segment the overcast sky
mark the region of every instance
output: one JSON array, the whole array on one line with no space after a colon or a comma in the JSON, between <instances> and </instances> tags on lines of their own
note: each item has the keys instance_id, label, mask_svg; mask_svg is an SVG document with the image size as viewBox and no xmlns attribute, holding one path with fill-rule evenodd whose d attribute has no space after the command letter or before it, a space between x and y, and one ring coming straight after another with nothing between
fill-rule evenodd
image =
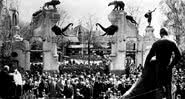
<instances>
[{"instance_id":1,"label":"overcast sky","mask_svg":"<svg viewBox=\"0 0 185 99\"><path fill-rule=\"evenodd\" d=\"M63 3L59 4L68 12L69 16L71 16L70 20L77 24L80 18L81 20L89 14L94 14L98 19L99 23L101 23L105 26L109 26L110 25L110 21L109 23L107 15L112 11L113 7L113 6L108 7L107 4L112 1L114 0L59 0ZM20 4L19 8L20 14L20 19L24 21L30 22L32 13L33 13L42 7L45 2L49 1L51 0L20 0ZM129 5L133 5L131 6L137 5L135 6L139 5L140 6L142 10L141 15L143 15L148 11L148 10L152 10L157 7L159 6L159 4L160 0L122 0L125 2L126 6ZM162 22L160 17L161 17L159 9L157 9L153 15L152 25L154 26L156 34L157 35ZM142 33L145 32L144 30L147 25L147 21L145 17L143 16L142 21L142 27L139 29L141 34ZM58 7L60 8L59 5Z\"/></svg>"}]
</instances>

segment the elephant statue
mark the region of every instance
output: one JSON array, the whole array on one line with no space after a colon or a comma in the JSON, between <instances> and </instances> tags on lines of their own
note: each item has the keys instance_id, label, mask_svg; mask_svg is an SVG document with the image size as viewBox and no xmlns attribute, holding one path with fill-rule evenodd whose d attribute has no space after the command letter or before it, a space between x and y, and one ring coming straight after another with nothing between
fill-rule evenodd
<instances>
[{"instance_id":1,"label":"elephant statue","mask_svg":"<svg viewBox=\"0 0 185 99\"><path fill-rule=\"evenodd\" d=\"M31 15L34 17L38 15L43 12L43 10L39 10L35 12Z\"/></svg>"},{"instance_id":2,"label":"elephant statue","mask_svg":"<svg viewBox=\"0 0 185 99\"><path fill-rule=\"evenodd\" d=\"M73 23L69 23L67 26L62 29L56 25L54 25L51 29L55 34L56 35L61 35L62 34L64 36L69 36L63 33L70 27L68 26L73 26Z\"/></svg>"},{"instance_id":3,"label":"elephant statue","mask_svg":"<svg viewBox=\"0 0 185 99\"><path fill-rule=\"evenodd\" d=\"M58 0L52 0L50 1L45 3L43 7L44 9L45 7L49 8L49 6L53 6L54 9L56 9L56 5L60 4L60 1Z\"/></svg>"},{"instance_id":4,"label":"elephant statue","mask_svg":"<svg viewBox=\"0 0 185 99\"><path fill-rule=\"evenodd\" d=\"M100 27L105 33L102 35L100 36L110 35L114 35L114 33L118 31L118 26L114 25L110 25L109 27L105 28L100 24L98 23L96 23L96 26L100 26Z\"/></svg>"},{"instance_id":5,"label":"elephant statue","mask_svg":"<svg viewBox=\"0 0 185 99\"><path fill-rule=\"evenodd\" d=\"M114 5L114 7L113 11L118 10L124 10L124 7L125 5L123 1L115 1L111 2L107 5L109 6Z\"/></svg>"},{"instance_id":6,"label":"elephant statue","mask_svg":"<svg viewBox=\"0 0 185 99\"><path fill-rule=\"evenodd\" d=\"M135 24L136 26L137 23L132 16L128 15L126 15L126 19Z\"/></svg>"}]
</instances>

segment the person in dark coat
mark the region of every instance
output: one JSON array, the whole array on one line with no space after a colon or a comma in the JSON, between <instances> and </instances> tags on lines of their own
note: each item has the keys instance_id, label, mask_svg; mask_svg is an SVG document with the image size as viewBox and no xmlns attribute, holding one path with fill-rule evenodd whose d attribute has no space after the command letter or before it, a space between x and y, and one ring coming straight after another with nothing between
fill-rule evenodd
<instances>
[{"instance_id":1,"label":"person in dark coat","mask_svg":"<svg viewBox=\"0 0 185 99\"><path fill-rule=\"evenodd\" d=\"M82 95L83 93L84 99L91 99L91 94L92 96L91 90L91 86L87 84L85 84L87 85L83 87L81 91Z\"/></svg>"},{"instance_id":2,"label":"person in dark coat","mask_svg":"<svg viewBox=\"0 0 185 99\"><path fill-rule=\"evenodd\" d=\"M46 82L44 77L42 77L41 82L38 87L39 94L39 98L40 96L41 98L45 96L43 95L47 94L45 93L48 87L48 83Z\"/></svg>"},{"instance_id":3,"label":"person in dark coat","mask_svg":"<svg viewBox=\"0 0 185 99\"><path fill-rule=\"evenodd\" d=\"M14 95L15 97L15 83L13 82L14 80L13 81L13 76L9 74L9 69L10 71L9 66L5 65L3 69L0 74L0 80L1 78L0 85L0 95L3 99L12 98Z\"/></svg>"},{"instance_id":4,"label":"person in dark coat","mask_svg":"<svg viewBox=\"0 0 185 99\"><path fill-rule=\"evenodd\" d=\"M74 90L72 85L71 84L70 80L68 80L67 79L66 84L64 88L64 94L66 98L71 98L72 99L74 96Z\"/></svg>"},{"instance_id":5,"label":"person in dark coat","mask_svg":"<svg viewBox=\"0 0 185 99\"><path fill-rule=\"evenodd\" d=\"M100 78L96 78L96 80L94 84L93 91L93 99L97 99L103 90L104 88L103 87L103 83L99 80L102 80Z\"/></svg>"},{"instance_id":6,"label":"person in dark coat","mask_svg":"<svg viewBox=\"0 0 185 99\"><path fill-rule=\"evenodd\" d=\"M56 80L55 82L54 78L51 78L48 84L49 89L49 93L48 94L50 95L48 95L51 99L55 99L57 93L56 86Z\"/></svg>"},{"instance_id":7,"label":"person in dark coat","mask_svg":"<svg viewBox=\"0 0 185 99\"><path fill-rule=\"evenodd\" d=\"M121 93L122 96L127 90L126 89L125 83L123 82L118 85L118 89Z\"/></svg>"},{"instance_id":8,"label":"person in dark coat","mask_svg":"<svg viewBox=\"0 0 185 99\"><path fill-rule=\"evenodd\" d=\"M64 94L63 90L64 92L64 83L63 85L62 80L61 80L59 81L58 81L56 86L57 94L58 99L59 98L63 98L64 96L63 92Z\"/></svg>"},{"instance_id":9,"label":"person in dark coat","mask_svg":"<svg viewBox=\"0 0 185 99\"><path fill-rule=\"evenodd\" d=\"M165 86L166 91L166 95L167 99L171 99L172 98L171 93L171 89L172 73L172 69L175 64L177 64L178 60L180 60L181 56L181 54L175 42L171 40L167 37L168 35L168 34L165 28L162 28L160 31L160 33L161 39L157 41L153 44L151 49L149 53L146 58L145 64L149 64L153 56L154 57L155 55L157 62L158 60L158 64L160 68L159 68L158 72L161 77L161 79L159 80L163 86Z\"/></svg>"}]
</instances>

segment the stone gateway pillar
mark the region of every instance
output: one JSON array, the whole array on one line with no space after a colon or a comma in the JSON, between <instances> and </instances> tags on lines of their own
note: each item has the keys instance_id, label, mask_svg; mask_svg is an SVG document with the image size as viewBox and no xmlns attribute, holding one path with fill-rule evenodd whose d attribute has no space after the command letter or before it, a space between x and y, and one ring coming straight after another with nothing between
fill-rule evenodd
<instances>
[{"instance_id":1,"label":"stone gateway pillar","mask_svg":"<svg viewBox=\"0 0 185 99\"><path fill-rule=\"evenodd\" d=\"M51 30L52 26L58 21L60 17L58 16L60 16L57 12L53 11L46 11L45 23L43 24L46 24L45 31L45 41L43 43L43 56L44 70L58 70L58 56L57 51L56 36Z\"/></svg>"},{"instance_id":2,"label":"stone gateway pillar","mask_svg":"<svg viewBox=\"0 0 185 99\"><path fill-rule=\"evenodd\" d=\"M125 58L126 46L124 33L125 27L124 23L125 21L125 12L123 11L113 11L109 14L108 18L110 22L114 25L117 25L118 26L118 30L113 36L111 39L111 59L112 61L110 67L110 71L115 72L119 72L125 70Z\"/></svg>"},{"instance_id":3,"label":"stone gateway pillar","mask_svg":"<svg viewBox=\"0 0 185 99\"><path fill-rule=\"evenodd\" d=\"M156 41L157 41L157 39L154 35L154 28L151 26L147 26L145 30L146 33L145 34L143 40L143 59L144 57L143 64L144 64L146 58L151 48L153 43Z\"/></svg>"},{"instance_id":4,"label":"stone gateway pillar","mask_svg":"<svg viewBox=\"0 0 185 99\"><path fill-rule=\"evenodd\" d=\"M111 46L111 53L110 57L111 57L110 71L117 74L124 73L124 72L126 68L126 58L128 53L133 52L135 54L135 58L133 58L133 59L136 65L137 64L136 57L138 42L137 36L138 38L138 31L136 26L137 25L133 23L129 21L131 20L126 19L126 12L123 11L125 10L120 10L116 11L112 11L108 16L109 21L114 25L118 26L118 31L110 38ZM126 46L128 45L128 42L132 42L134 49L129 50L130 47Z\"/></svg>"},{"instance_id":5,"label":"stone gateway pillar","mask_svg":"<svg viewBox=\"0 0 185 99\"><path fill-rule=\"evenodd\" d=\"M41 53L40 57L42 58L43 69L46 70L58 70L58 62L57 45L57 38L54 32L53 33L51 29L60 19L60 15L56 9L42 9L41 12L33 17L33 26L37 26L33 29L33 36L31 38L30 46L31 46L35 43L40 42L39 45L41 46L37 47L39 49L31 49L33 47L30 47L30 53L31 52L37 52ZM38 45L37 43L36 45ZM35 24L37 25L34 25Z\"/></svg>"}]
</instances>

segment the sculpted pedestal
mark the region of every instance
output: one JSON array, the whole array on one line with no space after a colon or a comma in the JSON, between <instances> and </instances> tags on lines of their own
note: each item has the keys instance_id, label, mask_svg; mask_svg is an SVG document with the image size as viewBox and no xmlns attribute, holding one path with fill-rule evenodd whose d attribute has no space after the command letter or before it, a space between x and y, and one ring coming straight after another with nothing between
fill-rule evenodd
<instances>
[{"instance_id":1,"label":"sculpted pedestal","mask_svg":"<svg viewBox=\"0 0 185 99\"><path fill-rule=\"evenodd\" d=\"M123 11L113 11L109 14L108 18L110 22L114 25L117 25L118 26L118 30L113 36L112 38L111 36L111 58L110 71L113 72L121 72L125 70L125 63L126 47L125 38L124 33L126 32L125 29L126 28L124 24L126 20L125 17L125 12Z\"/></svg>"},{"instance_id":2,"label":"sculpted pedestal","mask_svg":"<svg viewBox=\"0 0 185 99\"><path fill-rule=\"evenodd\" d=\"M46 15L45 24L46 24L45 31L46 29L45 34L45 39L46 39L43 43L43 51L44 49L43 56L44 70L58 70L58 61L57 46L56 42L57 42L55 38L56 38L56 35L51 31L51 27L58 21L60 17L59 17L60 15L55 11L46 11Z\"/></svg>"}]
</instances>

